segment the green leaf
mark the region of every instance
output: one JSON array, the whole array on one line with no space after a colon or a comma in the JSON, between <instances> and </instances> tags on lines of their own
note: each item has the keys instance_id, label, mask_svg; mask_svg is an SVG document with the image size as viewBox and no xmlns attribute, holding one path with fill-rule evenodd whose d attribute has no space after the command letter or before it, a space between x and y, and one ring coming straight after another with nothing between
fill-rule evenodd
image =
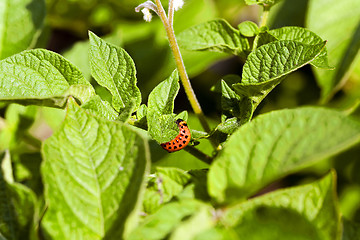
<instances>
[{"instance_id":1,"label":"green leaf","mask_svg":"<svg viewBox=\"0 0 360 240\"><path fill-rule=\"evenodd\" d=\"M254 103L254 110L261 101L265 98L267 94L281 82L285 76L314 60L323 50L326 42L315 45L309 45L293 41L286 40L284 41L278 41L269 43L258 48L256 50L249 54L248 58L243 68L242 79L241 83L231 85L238 95L249 97Z\"/></svg>"},{"instance_id":2,"label":"green leaf","mask_svg":"<svg viewBox=\"0 0 360 240\"><path fill-rule=\"evenodd\" d=\"M62 53L63 56L70 61L80 69L86 79L89 81L91 80L91 76L90 65L89 56L88 49L89 51L90 42L88 41L76 41L71 47L66 49ZM117 31L114 31L110 33L111 34L103 37L104 40L117 46L119 46L122 42L122 37L120 36L119 35Z\"/></svg>"},{"instance_id":3,"label":"green leaf","mask_svg":"<svg viewBox=\"0 0 360 240\"><path fill-rule=\"evenodd\" d=\"M155 212L161 205L171 200L175 196L179 194L184 188L185 184L189 183L191 176L184 171L176 168L167 168L157 167L153 178L149 181L147 190L146 190L143 203L143 206L145 213L151 214Z\"/></svg>"},{"instance_id":4,"label":"green leaf","mask_svg":"<svg viewBox=\"0 0 360 240\"><path fill-rule=\"evenodd\" d=\"M210 165L206 164L186 151L180 151L174 152L170 154L165 151L159 146L157 144L157 154L159 157L152 158L154 165L158 166L162 166L175 167L186 170L201 169L208 168ZM200 144L196 146L200 150L208 155L211 155L213 151L213 147L208 139L200 139ZM192 129L201 129L201 125L197 117L193 114L189 114L187 123L192 133ZM208 119L209 124L213 127L216 126L214 120ZM176 131L176 137L179 132L178 127L175 127Z\"/></svg>"},{"instance_id":5,"label":"green leaf","mask_svg":"<svg viewBox=\"0 0 360 240\"><path fill-rule=\"evenodd\" d=\"M194 238L192 239L197 240L226 240L230 239L235 240L239 240L242 238L237 238L235 233L234 233L228 229L221 228L217 227L216 227L209 230L203 232L199 234Z\"/></svg>"},{"instance_id":6,"label":"green leaf","mask_svg":"<svg viewBox=\"0 0 360 240\"><path fill-rule=\"evenodd\" d=\"M86 79L89 81L91 80L90 64L88 51L89 47L90 46L89 41L78 41L73 45L62 53L63 56L70 61L80 69Z\"/></svg>"},{"instance_id":7,"label":"green leaf","mask_svg":"<svg viewBox=\"0 0 360 240\"><path fill-rule=\"evenodd\" d=\"M253 112L255 109L253 106L253 101L245 95L241 95L237 94L231 86L240 82L241 82L241 78L237 75L226 75L215 85L211 89L212 91L217 92L222 94L221 100L221 104L223 112L223 117L222 122L216 127L216 131L212 134L217 134L218 131L226 134L230 134L243 124L249 121L252 117Z\"/></svg>"},{"instance_id":8,"label":"green leaf","mask_svg":"<svg viewBox=\"0 0 360 240\"><path fill-rule=\"evenodd\" d=\"M174 105L174 101L180 87L179 83L179 79L177 70L175 70L170 77L162 82L156 86L150 94L148 100L147 116L148 126L150 136L158 142L161 143L167 142L177 136L179 131L177 126L175 122L176 120L173 114Z\"/></svg>"},{"instance_id":9,"label":"green leaf","mask_svg":"<svg viewBox=\"0 0 360 240\"><path fill-rule=\"evenodd\" d=\"M269 35L270 34L275 37L279 40L288 40L297 41L305 44L312 45L320 44L324 42L324 40L313 32L307 29L299 27L281 27L283 28L274 29L269 31ZM327 51L326 46L319 56L310 63L312 65L318 68L330 69L334 69L333 68L329 66L328 61Z\"/></svg>"},{"instance_id":10,"label":"green leaf","mask_svg":"<svg viewBox=\"0 0 360 240\"><path fill-rule=\"evenodd\" d=\"M242 81L243 84L259 83L276 80L298 69L314 60L324 49L326 42L314 45L309 45L297 42L295 41L286 40L269 43L258 48L256 50L249 54L248 58L243 68Z\"/></svg>"},{"instance_id":11,"label":"green leaf","mask_svg":"<svg viewBox=\"0 0 360 240\"><path fill-rule=\"evenodd\" d=\"M257 35L256 36L254 40L253 47L255 49L261 46L269 43L272 42L278 41L278 39L274 36L269 33L269 31L263 31L265 32L261 32Z\"/></svg>"},{"instance_id":12,"label":"green leaf","mask_svg":"<svg viewBox=\"0 0 360 240\"><path fill-rule=\"evenodd\" d=\"M43 192L43 186L41 181L40 168L41 163L42 159L40 152L28 153L19 153L13 151L12 157L13 163L14 173L14 177L16 182L20 182L32 190L36 195L41 196Z\"/></svg>"},{"instance_id":13,"label":"green leaf","mask_svg":"<svg viewBox=\"0 0 360 240\"><path fill-rule=\"evenodd\" d=\"M186 186L186 188L190 188L188 189L184 189L184 191L180 194L178 198L181 199L191 198L195 198L205 202L209 202L211 200L207 189L207 177L208 169L194 169L196 170L191 170L188 172L191 176L191 183Z\"/></svg>"},{"instance_id":14,"label":"green leaf","mask_svg":"<svg viewBox=\"0 0 360 240\"><path fill-rule=\"evenodd\" d=\"M227 134L231 134L242 125L246 122L243 122L239 119L235 117L232 118L229 118L222 122L216 127L216 131Z\"/></svg>"},{"instance_id":15,"label":"green leaf","mask_svg":"<svg viewBox=\"0 0 360 240\"><path fill-rule=\"evenodd\" d=\"M247 39L241 36L239 30L235 29L227 22L224 20L220 19L218 20L214 20L203 23L190 28L180 33L177 37L178 42L180 47L189 50L194 50L201 51L206 50L220 52L224 52L240 56L245 57L250 48L249 43Z\"/></svg>"},{"instance_id":16,"label":"green leaf","mask_svg":"<svg viewBox=\"0 0 360 240\"><path fill-rule=\"evenodd\" d=\"M286 26L304 26L305 22L306 13L308 5L308 1L291 1L285 0L280 2L271 8L267 21L267 25L272 29L274 28L278 28Z\"/></svg>"},{"instance_id":17,"label":"green leaf","mask_svg":"<svg viewBox=\"0 0 360 240\"><path fill-rule=\"evenodd\" d=\"M93 33L89 31L90 46L89 53L91 70L91 74L100 85L108 89L112 95L112 104L115 109L120 112L127 108L131 107L134 110L140 106L141 100L141 94L136 85L136 72L135 65L133 61L126 51L118 47L108 43L98 37Z\"/></svg>"},{"instance_id":18,"label":"green leaf","mask_svg":"<svg viewBox=\"0 0 360 240\"><path fill-rule=\"evenodd\" d=\"M326 71L319 69L314 69L317 81L321 89L321 100L324 102L328 101L344 84L347 80L354 66L354 60L359 56L360 42L360 1L356 0L341 1L333 0L319 0L317 1L309 1L306 22L309 29L315 32L323 38L328 40L327 48L329 55L329 61L330 65L335 67L335 71Z\"/></svg>"},{"instance_id":19,"label":"green leaf","mask_svg":"<svg viewBox=\"0 0 360 240\"><path fill-rule=\"evenodd\" d=\"M3 127L1 127L0 136L1 141L0 142L0 151L3 150L8 149L12 151L15 149L24 148L20 144L27 132L34 122L37 114L37 110L35 106L24 107L20 105L14 104L10 104L6 109L5 118L5 122Z\"/></svg>"},{"instance_id":20,"label":"green leaf","mask_svg":"<svg viewBox=\"0 0 360 240\"><path fill-rule=\"evenodd\" d=\"M145 104L141 104L136 113L136 116L138 120L142 120L142 119L146 118L147 112L147 106Z\"/></svg>"},{"instance_id":21,"label":"green leaf","mask_svg":"<svg viewBox=\"0 0 360 240\"><path fill-rule=\"evenodd\" d=\"M209 193L219 202L228 202L247 197L273 181L335 154L359 142L360 138L360 124L352 119L337 111L312 107L290 110L281 110L262 115L251 122L242 126L230 137L210 168L208 177Z\"/></svg>"},{"instance_id":22,"label":"green leaf","mask_svg":"<svg viewBox=\"0 0 360 240\"><path fill-rule=\"evenodd\" d=\"M225 81L227 85L231 86L236 83L240 83L241 81L241 77L237 75L233 74L228 74L230 75L226 75L219 81L213 86L212 86L210 90L214 92L221 93L222 93L222 81Z\"/></svg>"},{"instance_id":23,"label":"green leaf","mask_svg":"<svg viewBox=\"0 0 360 240\"><path fill-rule=\"evenodd\" d=\"M235 117L241 120L241 122L245 123L251 119L253 112L253 108L251 100L248 99L250 98L245 97L241 97L232 90L227 84L224 80L221 81L222 91L222 96L221 101L222 111L225 113Z\"/></svg>"},{"instance_id":24,"label":"green leaf","mask_svg":"<svg viewBox=\"0 0 360 240\"><path fill-rule=\"evenodd\" d=\"M240 34L246 37L253 37L258 34L259 30L259 28L257 24L253 22L249 21L243 21L245 22L241 22L238 26L238 28L240 32Z\"/></svg>"},{"instance_id":25,"label":"green leaf","mask_svg":"<svg viewBox=\"0 0 360 240\"><path fill-rule=\"evenodd\" d=\"M260 5L265 5L272 6L279 2L280 1L282 0L245 0L245 2L247 5L251 5L255 4Z\"/></svg>"},{"instance_id":26,"label":"green leaf","mask_svg":"<svg viewBox=\"0 0 360 240\"><path fill-rule=\"evenodd\" d=\"M202 232L208 229L211 229L215 224L215 223L212 212L213 209L208 206L204 205L199 208L196 213L191 216L185 221L179 224L172 232L169 239L174 240L192 239L197 235Z\"/></svg>"},{"instance_id":27,"label":"green leaf","mask_svg":"<svg viewBox=\"0 0 360 240\"><path fill-rule=\"evenodd\" d=\"M335 177L335 173L331 173L322 179L313 183L302 186L272 192L262 196L254 198L226 209L220 221L228 231L236 235L236 239L286 239L301 239L326 240L339 239L341 226L340 221L340 214L338 210L336 194Z\"/></svg>"},{"instance_id":28,"label":"green leaf","mask_svg":"<svg viewBox=\"0 0 360 240\"><path fill-rule=\"evenodd\" d=\"M159 143L164 143L170 141L170 140L175 138L179 133L179 129L176 123L175 115L171 114L166 114L168 115L163 115L159 116L155 115L148 115L148 130L151 137Z\"/></svg>"},{"instance_id":29,"label":"green leaf","mask_svg":"<svg viewBox=\"0 0 360 240\"><path fill-rule=\"evenodd\" d=\"M148 98L148 114L155 115L173 114L174 105L174 101L177 94L180 88L179 81L179 77L176 69L169 78L160 83L153 89Z\"/></svg>"},{"instance_id":30,"label":"green leaf","mask_svg":"<svg viewBox=\"0 0 360 240\"><path fill-rule=\"evenodd\" d=\"M0 60L34 46L35 43L42 27L45 16L45 1L43 0L36 1L30 0L23 0L19 1L1 1L0 4L0 53Z\"/></svg>"},{"instance_id":31,"label":"green leaf","mask_svg":"<svg viewBox=\"0 0 360 240\"><path fill-rule=\"evenodd\" d=\"M41 49L37 49L23 52L0 61L0 101L10 103L14 102L26 105L32 104L37 105L42 105L54 107L63 107L68 96L71 95L77 98L83 103L87 101L90 96L94 95L94 90L90 84L84 78L81 72L72 64L60 55L50 51Z\"/></svg>"},{"instance_id":32,"label":"green leaf","mask_svg":"<svg viewBox=\"0 0 360 240\"><path fill-rule=\"evenodd\" d=\"M183 219L185 219L191 216L197 212L199 208L206 205L200 202L192 200L185 200L187 201L173 202L165 205L152 215L148 216L129 236L128 240L134 240L143 239L152 240L163 239L169 234L173 231L173 229L181 223Z\"/></svg>"},{"instance_id":33,"label":"green leaf","mask_svg":"<svg viewBox=\"0 0 360 240\"><path fill-rule=\"evenodd\" d=\"M86 111L95 115L95 116L102 117L109 120L115 120L117 119L119 114L116 112L108 102L104 101L97 95L91 98L91 99L81 106L84 109L86 109Z\"/></svg>"},{"instance_id":34,"label":"green leaf","mask_svg":"<svg viewBox=\"0 0 360 240\"><path fill-rule=\"evenodd\" d=\"M343 219L343 234L341 239L344 240L359 240L360 238L360 224L354 222L348 221L350 220Z\"/></svg>"},{"instance_id":35,"label":"green leaf","mask_svg":"<svg viewBox=\"0 0 360 240\"><path fill-rule=\"evenodd\" d=\"M0 235L9 240L19 240L28 238L33 219L35 202L35 196L31 190L20 184L14 182L13 180L10 156L9 154L1 153L0 156Z\"/></svg>"},{"instance_id":36,"label":"green leaf","mask_svg":"<svg viewBox=\"0 0 360 240\"><path fill-rule=\"evenodd\" d=\"M137 216L141 196L144 189L144 175L148 172L149 151L147 142L134 131L122 123L105 120L88 114L70 99L68 104L66 117L60 129L44 142L42 150L44 161L41 170L45 188L45 198L48 209L42 221L42 225L47 233L54 239L94 239L123 238L124 231L133 225L133 216Z\"/></svg>"},{"instance_id":37,"label":"green leaf","mask_svg":"<svg viewBox=\"0 0 360 240\"><path fill-rule=\"evenodd\" d=\"M134 125L140 128L148 130L147 129L147 106L145 104L141 104L136 113L136 119L134 123Z\"/></svg>"}]
</instances>

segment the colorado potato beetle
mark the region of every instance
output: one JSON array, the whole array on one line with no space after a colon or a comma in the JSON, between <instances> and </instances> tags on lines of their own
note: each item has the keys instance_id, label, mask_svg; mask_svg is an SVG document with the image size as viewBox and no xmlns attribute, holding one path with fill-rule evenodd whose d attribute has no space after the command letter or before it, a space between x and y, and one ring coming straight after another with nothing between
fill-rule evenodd
<instances>
[{"instance_id":1,"label":"colorado potato beetle","mask_svg":"<svg viewBox=\"0 0 360 240\"><path fill-rule=\"evenodd\" d=\"M169 152L169 153L177 151L182 149L188 145L190 141L191 137L191 134L186 122L186 121L177 118L176 123L178 126L179 130L179 134L172 140L168 142L164 143L161 144L161 147Z\"/></svg>"}]
</instances>

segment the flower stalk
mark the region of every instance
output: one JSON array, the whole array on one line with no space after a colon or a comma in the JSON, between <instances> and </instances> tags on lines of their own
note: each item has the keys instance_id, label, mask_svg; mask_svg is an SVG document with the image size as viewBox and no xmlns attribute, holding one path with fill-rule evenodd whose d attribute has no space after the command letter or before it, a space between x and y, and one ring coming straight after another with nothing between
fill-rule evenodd
<instances>
[{"instance_id":1,"label":"flower stalk","mask_svg":"<svg viewBox=\"0 0 360 240\"><path fill-rule=\"evenodd\" d=\"M146 7L145 4L148 4L155 13L159 16L162 21L166 31L169 42L177 67L181 81L192 108L194 112L198 118L202 126L206 132L210 132L211 130L207 121L200 105L194 92L185 68L181 53L176 40L174 31L173 26L173 20L174 12L183 6L183 0L169 0L168 17L162 5L160 0L155 0L155 5L152 1L148 1L140 5L136 9L137 12L141 8ZM216 147L216 142L212 144Z\"/></svg>"}]
</instances>

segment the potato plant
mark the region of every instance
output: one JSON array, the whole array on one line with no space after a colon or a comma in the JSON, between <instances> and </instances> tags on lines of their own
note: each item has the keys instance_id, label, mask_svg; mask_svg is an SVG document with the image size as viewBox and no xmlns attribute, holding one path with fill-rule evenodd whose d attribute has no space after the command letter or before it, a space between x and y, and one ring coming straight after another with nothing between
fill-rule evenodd
<instances>
[{"instance_id":1,"label":"potato plant","mask_svg":"<svg viewBox=\"0 0 360 240\"><path fill-rule=\"evenodd\" d=\"M360 0L335 1L313 0L296 2L273 0L217 1L209 0L129 1L71 1L19 0L0 2L0 197L0 239L10 240L105 239L150 240L163 239L294 239L345 240L360 239L359 208L360 197L359 162L360 122L359 114L360 84L359 50L360 46ZM74 41L71 47L57 53L51 50L49 29L61 27L88 41ZM302 104L287 93L300 82L293 77L301 73L309 74L301 80L316 83L317 99ZM228 63L225 59L235 59L236 71L225 71L209 88L204 84L195 88L193 80L215 65ZM243 12L255 9L261 13L259 21L245 19L231 22L225 7L240 8ZM211 114L204 112L202 95L215 96ZM296 103L291 107L266 107L277 98ZM276 90L286 85L285 92ZM300 24L295 23L302 17L304 21Z\"/></svg>"}]
</instances>

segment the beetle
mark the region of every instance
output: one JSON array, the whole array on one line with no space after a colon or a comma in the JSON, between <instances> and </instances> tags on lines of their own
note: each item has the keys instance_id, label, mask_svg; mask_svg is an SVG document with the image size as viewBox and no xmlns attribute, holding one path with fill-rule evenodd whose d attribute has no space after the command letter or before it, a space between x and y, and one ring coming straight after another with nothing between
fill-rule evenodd
<instances>
[{"instance_id":1,"label":"beetle","mask_svg":"<svg viewBox=\"0 0 360 240\"><path fill-rule=\"evenodd\" d=\"M179 129L179 134L172 140L168 142L164 143L161 144L161 147L170 153L173 152L181 150L189 144L191 138L191 134L186 122L186 121L177 118L176 123Z\"/></svg>"}]
</instances>

